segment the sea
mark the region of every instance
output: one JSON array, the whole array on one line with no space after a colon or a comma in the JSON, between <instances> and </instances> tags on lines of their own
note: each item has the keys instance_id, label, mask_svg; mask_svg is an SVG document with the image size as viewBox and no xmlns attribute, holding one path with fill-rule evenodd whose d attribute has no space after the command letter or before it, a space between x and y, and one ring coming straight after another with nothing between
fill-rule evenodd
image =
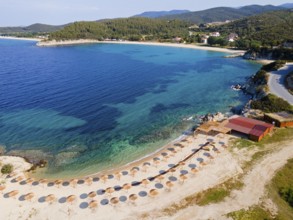
<instances>
[{"instance_id":1,"label":"sea","mask_svg":"<svg viewBox=\"0 0 293 220\"><path fill-rule=\"evenodd\" d=\"M225 58L226 53L173 47L125 44L102 44L104 43L53 47L37 47L36 42L0 39L0 144L5 153L11 155L24 155L35 160L44 159L48 161L48 168L36 171L38 176L47 178L82 176L121 166L138 159L158 149L196 126L198 116L217 112L228 113L232 107L244 105L248 98L241 92L232 90L231 85L244 82L260 68L260 64L239 58Z\"/></svg>"}]
</instances>

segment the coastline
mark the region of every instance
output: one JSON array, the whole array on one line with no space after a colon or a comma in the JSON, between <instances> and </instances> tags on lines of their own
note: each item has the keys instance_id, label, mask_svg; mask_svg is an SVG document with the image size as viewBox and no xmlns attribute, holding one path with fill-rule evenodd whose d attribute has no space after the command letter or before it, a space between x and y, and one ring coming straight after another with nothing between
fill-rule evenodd
<instances>
[{"instance_id":1,"label":"coastline","mask_svg":"<svg viewBox=\"0 0 293 220\"><path fill-rule=\"evenodd\" d=\"M28 38L20 37L16 37L6 36L8 37L4 36L0 36L0 39L14 40L18 40L31 41L35 41L39 42L42 40L38 38Z\"/></svg>"},{"instance_id":2,"label":"coastline","mask_svg":"<svg viewBox=\"0 0 293 220\"><path fill-rule=\"evenodd\" d=\"M82 39L78 40L58 41L41 41L37 43L37 46L44 47L65 46L73 45L86 44L95 44L99 43L106 44L106 43L111 44L130 44L139 45L160 46L164 46L182 48L192 49L203 50L219 52L234 54L238 54L240 55L245 53L245 51L243 50L233 50L231 49L214 47L202 46L191 44L184 44L170 43L150 42L145 42L125 41L102 41L86 39Z\"/></svg>"}]
</instances>

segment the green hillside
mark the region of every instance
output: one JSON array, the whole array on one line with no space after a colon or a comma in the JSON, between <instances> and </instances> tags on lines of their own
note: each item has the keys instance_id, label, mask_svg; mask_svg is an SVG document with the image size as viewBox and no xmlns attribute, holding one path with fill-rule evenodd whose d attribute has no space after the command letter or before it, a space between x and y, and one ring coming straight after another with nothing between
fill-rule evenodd
<instances>
[{"instance_id":1,"label":"green hillside","mask_svg":"<svg viewBox=\"0 0 293 220\"><path fill-rule=\"evenodd\" d=\"M284 9L284 8L276 6L268 5L264 6L256 5L249 5L251 6L247 6L239 8L239 9L227 7L220 7L208 9L206 10L187 13L176 15L164 16L160 18L169 19L178 19L186 21L197 24L206 23L216 22L219 21L234 20L239 19L250 16L266 12Z\"/></svg>"},{"instance_id":2,"label":"green hillside","mask_svg":"<svg viewBox=\"0 0 293 220\"><path fill-rule=\"evenodd\" d=\"M65 27L63 26L67 26L65 25L53 26L55 25L49 25L37 23L29 26L23 27L0 27L0 34L15 34L34 33L47 33L56 31L61 29Z\"/></svg>"},{"instance_id":3,"label":"green hillside","mask_svg":"<svg viewBox=\"0 0 293 220\"><path fill-rule=\"evenodd\" d=\"M147 40L158 39L169 39L178 36L188 36L188 28L190 25L190 23L182 21L176 20L169 21L165 20L158 20L146 18L126 18L124 19L119 19L105 20L98 22L76 22L72 24L67 26L63 29L54 33L50 34L49 39L61 40L78 39L97 39L101 40L107 38L112 39L139 40L143 38Z\"/></svg>"}]
</instances>

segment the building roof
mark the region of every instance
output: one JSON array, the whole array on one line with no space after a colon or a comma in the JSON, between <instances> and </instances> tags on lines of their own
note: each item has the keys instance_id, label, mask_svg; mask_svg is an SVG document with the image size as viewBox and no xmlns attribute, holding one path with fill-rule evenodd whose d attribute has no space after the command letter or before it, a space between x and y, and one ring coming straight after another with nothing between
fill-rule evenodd
<instances>
[{"instance_id":1,"label":"building roof","mask_svg":"<svg viewBox=\"0 0 293 220\"><path fill-rule=\"evenodd\" d=\"M293 121L293 115L287 112L286 112L282 111L284 112L272 113L268 113L264 114L275 120L281 122L289 122Z\"/></svg>"},{"instance_id":2,"label":"building roof","mask_svg":"<svg viewBox=\"0 0 293 220\"><path fill-rule=\"evenodd\" d=\"M273 125L257 120L249 118L238 116L232 116L229 120L229 121L225 126L231 129L245 134L257 136L261 136L266 130L273 127Z\"/></svg>"}]
</instances>

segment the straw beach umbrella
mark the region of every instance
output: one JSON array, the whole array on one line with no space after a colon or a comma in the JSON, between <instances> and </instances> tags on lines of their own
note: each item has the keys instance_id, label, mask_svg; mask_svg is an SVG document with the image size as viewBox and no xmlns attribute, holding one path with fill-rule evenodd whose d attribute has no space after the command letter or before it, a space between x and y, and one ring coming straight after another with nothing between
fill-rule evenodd
<instances>
[{"instance_id":1,"label":"straw beach umbrella","mask_svg":"<svg viewBox=\"0 0 293 220\"><path fill-rule=\"evenodd\" d=\"M40 178L39 183L44 185L47 184L48 180L46 179L41 179Z\"/></svg>"},{"instance_id":2,"label":"straw beach umbrella","mask_svg":"<svg viewBox=\"0 0 293 220\"><path fill-rule=\"evenodd\" d=\"M181 161L177 164L180 166L180 170L182 170L186 163L183 161Z\"/></svg>"},{"instance_id":3,"label":"straw beach umbrella","mask_svg":"<svg viewBox=\"0 0 293 220\"><path fill-rule=\"evenodd\" d=\"M171 172L172 176L175 171L176 173L176 168L171 168L170 167L169 172Z\"/></svg>"},{"instance_id":4,"label":"straw beach umbrella","mask_svg":"<svg viewBox=\"0 0 293 220\"><path fill-rule=\"evenodd\" d=\"M79 179L71 179L69 182L72 187L75 188L77 184L78 180Z\"/></svg>"},{"instance_id":5,"label":"straw beach umbrella","mask_svg":"<svg viewBox=\"0 0 293 220\"><path fill-rule=\"evenodd\" d=\"M194 176L198 171L198 169L194 167L195 168L191 168L191 171Z\"/></svg>"},{"instance_id":6,"label":"straw beach umbrella","mask_svg":"<svg viewBox=\"0 0 293 220\"><path fill-rule=\"evenodd\" d=\"M133 177L135 177L136 172L137 174L137 169L133 169L133 167L130 171L130 175Z\"/></svg>"},{"instance_id":7,"label":"straw beach umbrella","mask_svg":"<svg viewBox=\"0 0 293 220\"><path fill-rule=\"evenodd\" d=\"M31 192L31 193L26 194L24 197L25 200L30 201L31 201L31 200L35 195L35 194Z\"/></svg>"},{"instance_id":8,"label":"straw beach umbrella","mask_svg":"<svg viewBox=\"0 0 293 220\"><path fill-rule=\"evenodd\" d=\"M93 182L93 179L91 177L87 177L85 180L85 181L89 187Z\"/></svg>"},{"instance_id":9,"label":"straw beach umbrella","mask_svg":"<svg viewBox=\"0 0 293 220\"><path fill-rule=\"evenodd\" d=\"M156 167L160 164L160 160L154 158L153 161L154 164L156 168L158 168Z\"/></svg>"},{"instance_id":10,"label":"straw beach umbrella","mask_svg":"<svg viewBox=\"0 0 293 220\"><path fill-rule=\"evenodd\" d=\"M156 189L152 189L149 191L149 195L153 197L157 196L159 193Z\"/></svg>"},{"instance_id":11,"label":"straw beach umbrella","mask_svg":"<svg viewBox=\"0 0 293 220\"><path fill-rule=\"evenodd\" d=\"M167 186L170 191L171 189L174 185L171 181L167 181L166 183L166 187Z\"/></svg>"},{"instance_id":12,"label":"straw beach umbrella","mask_svg":"<svg viewBox=\"0 0 293 220\"><path fill-rule=\"evenodd\" d=\"M120 172L116 172L115 175L117 180L120 180L121 177L121 173Z\"/></svg>"},{"instance_id":13,"label":"straw beach umbrella","mask_svg":"<svg viewBox=\"0 0 293 220\"><path fill-rule=\"evenodd\" d=\"M104 174L104 175L101 176L101 180L102 179L105 184L108 178L108 176Z\"/></svg>"},{"instance_id":14,"label":"straw beach umbrella","mask_svg":"<svg viewBox=\"0 0 293 220\"><path fill-rule=\"evenodd\" d=\"M156 177L157 181L158 179L161 184L162 179L163 181L165 177L162 175L160 175Z\"/></svg>"},{"instance_id":15,"label":"straw beach umbrella","mask_svg":"<svg viewBox=\"0 0 293 220\"><path fill-rule=\"evenodd\" d=\"M17 182L19 182L23 180L24 178L22 176L18 176L15 180Z\"/></svg>"},{"instance_id":16,"label":"straw beach umbrella","mask_svg":"<svg viewBox=\"0 0 293 220\"><path fill-rule=\"evenodd\" d=\"M71 195L67 197L66 200L67 203L74 204L72 203L76 200L76 196L75 195Z\"/></svg>"},{"instance_id":17,"label":"straw beach umbrella","mask_svg":"<svg viewBox=\"0 0 293 220\"><path fill-rule=\"evenodd\" d=\"M108 189L107 187L105 191L111 196L111 194L116 190L112 187L108 187Z\"/></svg>"},{"instance_id":18,"label":"straw beach umbrella","mask_svg":"<svg viewBox=\"0 0 293 220\"><path fill-rule=\"evenodd\" d=\"M161 161L167 162L170 157L168 155L164 155L163 158L163 160Z\"/></svg>"},{"instance_id":19,"label":"straw beach umbrella","mask_svg":"<svg viewBox=\"0 0 293 220\"><path fill-rule=\"evenodd\" d=\"M89 202L88 207L93 210L97 208L98 206L98 201L97 200L93 200Z\"/></svg>"},{"instance_id":20,"label":"straw beach umbrella","mask_svg":"<svg viewBox=\"0 0 293 220\"><path fill-rule=\"evenodd\" d=\"M88 196L89 198L93 198L98 194L94 191L93 191L89 193Z\"/></svg>"},{"instance_id":21,"label":"straw beach umbrella","mask_svg":"<svg viewBox=\"0 0 293 220\"><path fill-rule=\"evenodd\" d=\"M133 202L133 203L137 200L138 196L136 194L133 194L129 195L129 200Z\"/></svg>"},{"instance_id":22,"label":"straw beach umbrella","mask_svg":"<svg viewBox=\"0 0 293 220\"><path fill-rule=\"evenodd\" d=\"M149 184L149 180L147 179L143 179L141 182L145 187Z\"/></svg>"},{"instance_id":23,"label":"straw beach umbrella","mask_svg":"<svg viewBox=\"0 0 293 220\"><path fill-rule=\"evenodd\" d=\"M4 185L0 185L0 190L2 194L3 192L6 188L6 186Z\"/></svg>"},{"instance_id":24,"label":"straw beach umbrella","mask_svg":"<svg viewBox=\"0 0 293 220\"><path fill-rule=\"evenodd\" d=\"M18 190L14 190L8 193L8 197L14 197L20 192Z\"/></svg>"},{"instance_id":25,"label":"straw beach umbrella","mask_svg":"<svg viewBox=\"0 0 293 220\"><path fill-rule=\"evenodd\" d=\"M182 175L181 173L180 178L182 181L183 184L184 182L187 178L187 176L183 174Z\"/></svg>"},{"instance_id":26,"label":"straw beach umbrella","mask_svg":"<svg viewBox=\"0 0 293 220\"><path fill-rule=\"evenodd\" d=\"M54 184L57 185L58 189L59 188L63 181L59 179L59 180L54 181Z\"/></svg>"},{"instance_id":27,"label":"straw beach umbrella","mask_svg":"<svg viewBox=\"0 0 293 220\"><path fill-rule=\"evenodd\" d=\"M114 197L110 199L110 202L114 205L118 204L119 203L119 199L116 197Z\"/></svg>"},{"instance_id":28,"label":"straw beach umbrella","mask_svg":"<svg viewBox=\"0 0 293 220\"><path fill-rule=\"evenodd\" d=\"M25 184L30 184L34 182L35 180L32 178L28 178L25 182L27 183Z\"/></svg>"},{"instance_id":29,"label":"straw beach umbrella","mask_svg":"<svg viewBox=\"0 0 293 220\"><path fill-rule=\"evenodd\" d=\"M142 171L145 172L146 172L150 165L151 164L147 162L143 164L143 168Z\"/></svg>"},{"instance_id":30,"label":"straw beach umbrella","mask_svg":"<svg viewBox=\"0 0 293 220\"><path fill-rule=\"evenodd\" d=\"M127 183L122 186L123 190L127 191L126 192L131 188L131 184Z\"/></svg>"},{"instance_id":31,"label":"straw beach umbrella","mask_svg":"<svg viewBox=\"0 0 293 220\"><path fill-rule=\"evenodd\" d=\"M51 194L49 194L49 195L45 197L45 201L49 203L50 204L52 204L55 200L56 202L56 198L55 195Z\"/></svg>"}]
</instances>

